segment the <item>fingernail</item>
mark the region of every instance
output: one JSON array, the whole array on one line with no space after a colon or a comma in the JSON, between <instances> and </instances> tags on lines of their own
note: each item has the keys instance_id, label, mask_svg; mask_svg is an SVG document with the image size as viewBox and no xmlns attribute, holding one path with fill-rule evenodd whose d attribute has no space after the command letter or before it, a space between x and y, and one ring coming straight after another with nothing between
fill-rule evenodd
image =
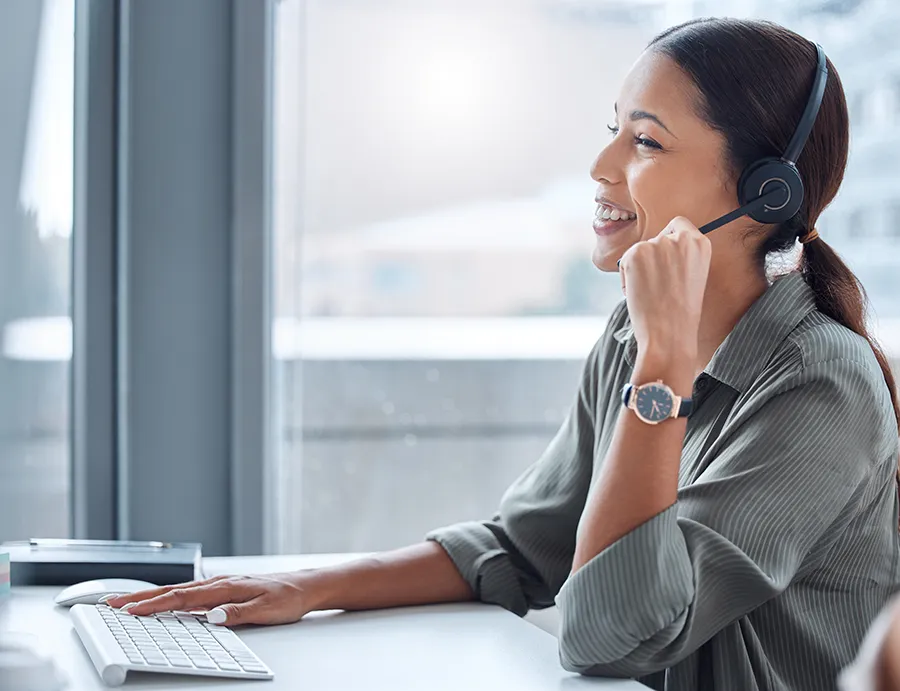
<instances>
[{"instance_id":1,"label":"fingernail","mask_svg":"<svg viewBox=\"0 0 900 691\"><path fill-rule=\"evenodd\" d=\"M117 594L109 594L102 596L98 601L100 604L104 603L108 602L108 601L119 597L119 595Z\"/></svg>"},{"instance_id":2,"label":"fingernail","mask_svg":"<svg viewBox=\"0 0 900 691\"><path fill-rule=\"evenodd\" d=\"M125 604L121 607L120 611L125 612L127 612L136 606L139 603L133 602Z\"/></svg>"},{"instance_id":3,"label":"fingernail","mask_svg":"<svg viewBox=\"0 0 900 691\"><path fill-rule=\"evenodd\" d=\"M227 618L226 612L220 607L216 607L209 611L206 616L208 622L217 625L224 624Z\"/></svg>"}]
</instances>

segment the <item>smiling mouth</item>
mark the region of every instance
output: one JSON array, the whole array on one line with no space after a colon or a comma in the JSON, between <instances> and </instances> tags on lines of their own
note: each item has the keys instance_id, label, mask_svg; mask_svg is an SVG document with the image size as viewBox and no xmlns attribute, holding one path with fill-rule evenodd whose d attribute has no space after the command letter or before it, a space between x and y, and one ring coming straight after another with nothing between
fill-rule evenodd
<instances>
[{"instance_id":1,"label":"smiling mouth","mask_svg":"<svg viewBox=\"0 0 900 691\"><path fill-rule=\"evenodd\" d=\"M598 202L595 218L605 221L609 220L614 221L631 221L636 219L636 213L625 211L619 208L602 202Z\"/></svg>"},{"instance_id":2,"label":"smiling mouth","mask_svg":"<svg viewBox=\"0 0 900 691\"><path fill-rule=\"evenodd\" d=\"M618 208L599 201L593 221L593 228L596 234L600 236L610 235L631 225L636 219L636 214Z\"/></svg>"}]
</instances>

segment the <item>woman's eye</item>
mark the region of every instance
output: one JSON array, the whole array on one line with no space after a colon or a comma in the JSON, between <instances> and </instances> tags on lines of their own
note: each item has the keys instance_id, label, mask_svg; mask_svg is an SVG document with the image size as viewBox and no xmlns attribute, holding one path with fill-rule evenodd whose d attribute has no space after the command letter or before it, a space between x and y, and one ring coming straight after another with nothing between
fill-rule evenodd
<instances>
[{"instance_id":1,"label":"woman's eye","mask_svg":"<svg viewBox=\"0 0 900 691\"><path fill-rule=\"evenodd\" d=\"M634 137L634 142L639 146L652 149L660 150L663 148L657 142L649 138L638 135ZM612 136L615 136L619 133L620 129L617 125L607 125L607 129Z\"/></svg>"},{"instance_id":2,"label":"woman's eye","mask_svg":"<svg viewBox=\"0 0 900 691\"><path fill-rule=\"evenodd\" d=\"M662 149L661 145L651 139L644 137L639 136L635 136L634 140L636 144L649 148L656 149Z\"/></svg>"}]
</instances>

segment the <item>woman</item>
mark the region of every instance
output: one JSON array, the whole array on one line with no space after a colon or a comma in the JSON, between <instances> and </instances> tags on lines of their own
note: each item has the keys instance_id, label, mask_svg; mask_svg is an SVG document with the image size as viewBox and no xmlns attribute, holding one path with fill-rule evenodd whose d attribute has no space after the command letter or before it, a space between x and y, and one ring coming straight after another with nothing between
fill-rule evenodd
<instances>
[{"instance_id":1,"label":"woman","mask_svg":"<svg viewBox=\"0 0 900 691\"><path fill-rule=\"evenodd\" d=\"M556 603L561 613L560 654L564 668L586 674L635 676L656 689L834 689L839 669L853 658L863 634L898 582L897 492L898 424L893 380L884 356L865 330L863 295L855 278L813 228L839 188L848 155L848 114L840 82L831 64L820 111L798 165L807 190L800 212L784 224L760 224L745 216L705 236L696 227L734 209L739 172L753 160L783 153L809 98L818 56L814 44L772 23L707 19L670 29L655 39L631 70L619 94L611 141L594 162L591 175L598 185L593 262L602 271L619 271L626 296L590 356L570 415L543 455L505 494L495 519L437 529L425 543L340 567L260 578L225 578L118 598L109 603L139 615L175 608L209 608L214 623L284 623L317 609L361 609L474 599L499 604L519 614ZM692 415L649 424L621 403L620 390L659 381L694 404ZM769 284L765 261L795 247L798 239L804 244L798 270ZM631 391L645 419L667 405L662 388Z\"/></svg>"}]
</instances>

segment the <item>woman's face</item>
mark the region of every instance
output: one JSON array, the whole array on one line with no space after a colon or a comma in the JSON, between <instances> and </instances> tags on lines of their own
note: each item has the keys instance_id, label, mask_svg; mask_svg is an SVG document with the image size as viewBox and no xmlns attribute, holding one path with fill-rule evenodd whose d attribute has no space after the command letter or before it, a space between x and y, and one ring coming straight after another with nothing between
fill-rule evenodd
<instances>
[{"instance_id":1,"label":"woman's face","mask_svg":"<svg viewBox=\"0 0 900 691\"><path fill-rule=\"evenodd\" d=\"M591 176L598 184L596 192L597 209L593 224L596 240L592 261L602 271L617 271L616 262L631 245L658 235L674 216L685 216L698 227L734 209L736 205L735 180L725 161L723 137L703 122L696 113L698 93L692 82L671 59L650 50L644 53L627 76L618 95L611 142L599 153L591 168ZM711 240L728 231L723 229L711 235Z\"/></svg>"}]
</instances>

